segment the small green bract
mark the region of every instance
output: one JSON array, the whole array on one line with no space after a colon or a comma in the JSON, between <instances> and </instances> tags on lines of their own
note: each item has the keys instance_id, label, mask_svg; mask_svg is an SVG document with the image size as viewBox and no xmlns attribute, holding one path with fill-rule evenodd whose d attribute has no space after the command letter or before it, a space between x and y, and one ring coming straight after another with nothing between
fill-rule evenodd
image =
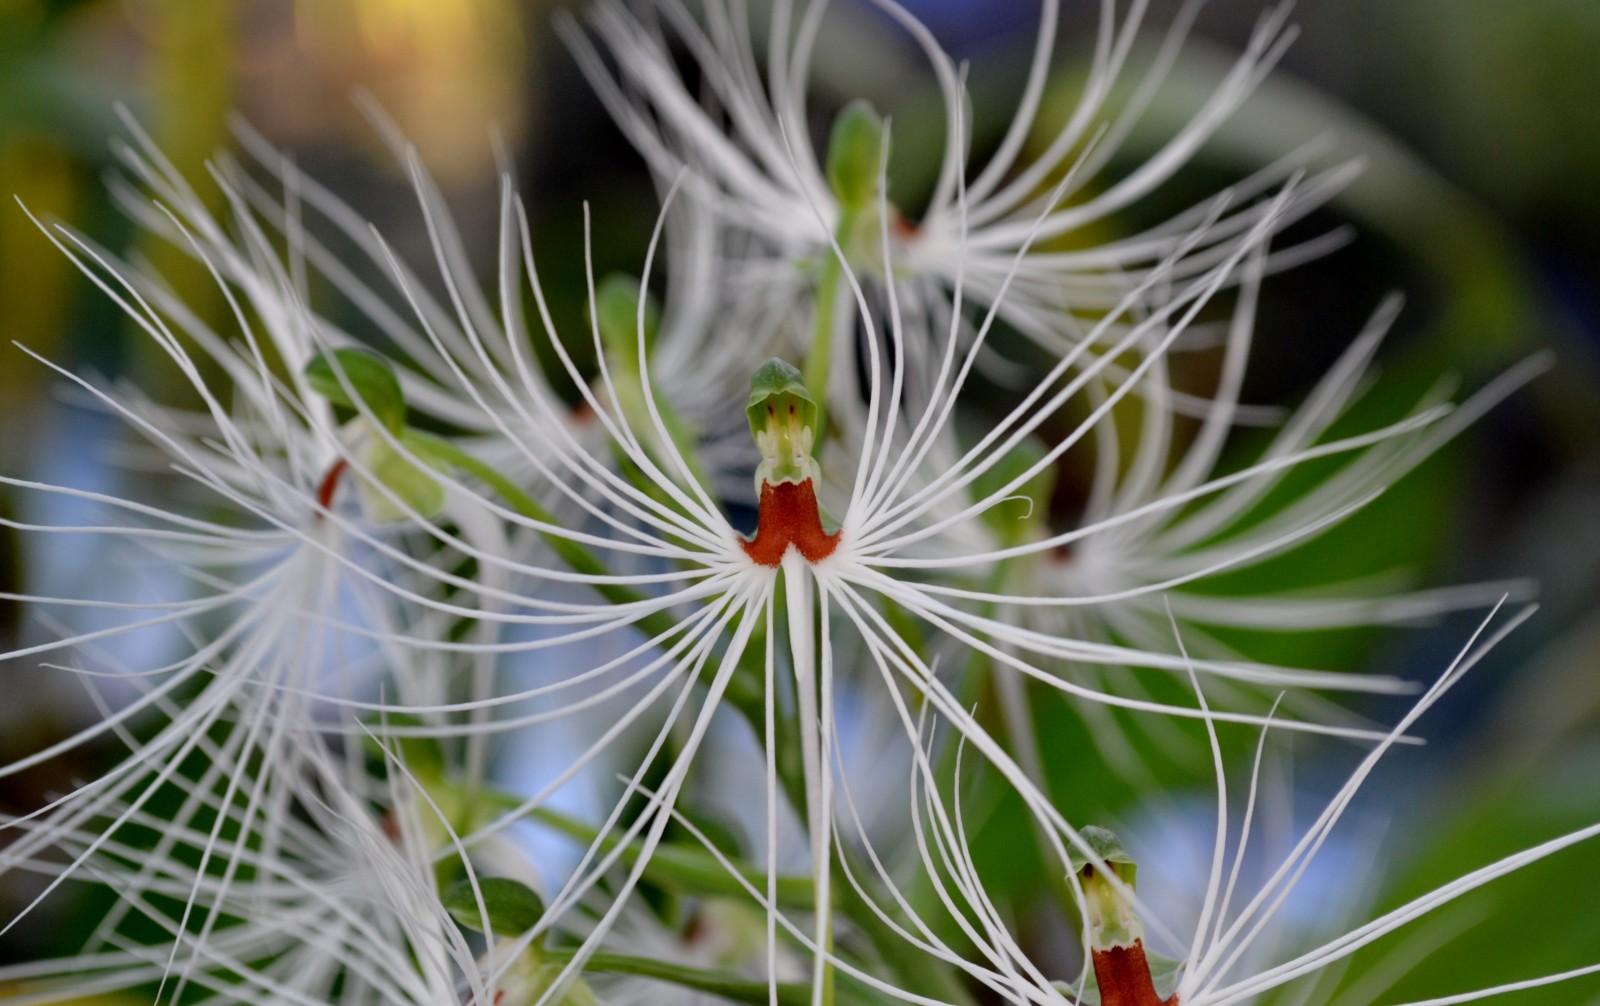
<instances>
[{"instance_id":1,"label":"small green bract","mask_svg":"<svg viewBox=\"0 0 1600 1006\"><path fill-rule=\"evenodd\" d=\"M400 384L388 363L370 352L354 349L339 349L316 357L306 366L304 374L312 389L334 404L358 411L367 411L386 429L397 434L405 426L406 406Z\"/></svg>"}]
</instances>

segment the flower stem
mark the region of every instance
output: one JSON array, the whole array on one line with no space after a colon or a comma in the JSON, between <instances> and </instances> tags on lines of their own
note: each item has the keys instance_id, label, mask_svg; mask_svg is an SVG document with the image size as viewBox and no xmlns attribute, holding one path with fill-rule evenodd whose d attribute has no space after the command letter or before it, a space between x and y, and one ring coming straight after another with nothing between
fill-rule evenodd
<instances>
[{"instance_id":1,"label":"flower stem","mask_svg":"<svg viewBox=\"0 0 1600 1006\"><path fill-rule=\"evenodd\" d=\"M509 478L489 464L441 437L408 428L402 436L403 443L425 459L442 463L474 477L486 484L523 516L546 525L556 526L556 519L540 503ZM581 544L556 534L544 531L541 537L574 572L595 577L608 577L612 573L599 558ZM594 583L592 588L609 602L625 605L637 604L648 599L633 588L617 583ZM675 624L666 612L657 611L641 614L638 625L650 636L670 634Z\"/></svg>"},{"instance_id":2,"label":"flower stem","mask_svg":"<svg viewBox=\"0 0 1600 1006\"><path fill-rule=\"evenodd\" d=\"M797 551L787 551L782 562L793 674L796 688L805 790L804 810L811 849L812 873L815 883L815 965L813 971L813 1005L832 1006L835 992L835 969L831 961L833 943L831 875L832 857L832 803L830 762L832 709L816 642L817 600L808 560Z\"/></svg>"},{"instance_id":3,"label":"flower stem","mask_svg":"<svg viewBox=\"0 0 1600 1006\"><path fill-rule=\"evenodd\" d=\"M826 431L826 411L827 393L831 369L832 349L838 293L845 267L842 251L831 251L824 256L822 273L818 288L814 317L812 340L806 354L804 373L806 389L816 404L815 443L820 446ZM840 249L845 249L856 227L857 213L842 208L835 235Z\"/></svg>"},{"instance_id":4,"label":"flower stem","mask_svg":"<svg viewBox=\"0 0 1600 1006\"><path fill-rule=\"evenodd\" d=\"M652 978L754 1006L766 1006L769 1000L769 987L766 981L752 981L718 971L700 969L642 957L612 953L596 953L585 960L584 967L587 972L625 974ZM781 982L777 987L779 1006L805 1006L809 1002L804 985ZM572 958L571 951L545 951L545 955L552 963L564 963Z\"/></svg>"}]
</instances>

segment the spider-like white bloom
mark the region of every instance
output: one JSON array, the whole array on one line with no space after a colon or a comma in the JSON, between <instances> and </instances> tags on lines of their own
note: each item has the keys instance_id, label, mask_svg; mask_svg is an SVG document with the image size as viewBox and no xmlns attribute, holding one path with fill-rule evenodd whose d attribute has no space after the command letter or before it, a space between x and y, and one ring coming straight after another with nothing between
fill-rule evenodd
<instances>
[{"instance_id":1,"label":"spider-like white bloom","mask_svg":"<svg viewBox=\"0 0 1600 1006\"><path fill-rule=\"evenodd\" d=\"M766 898L776 892L780 803L785 794L805 820L815 907L811 944L829 946L839 742L838 675L859 674L880 687L912 740L911 704L929 709L1000 766L1011 760L938 673L933 653L961 649L1003 675L1107 707L1214 721L1264 723L1263 711L1158 702L1122 686L1126 678L1195 675L1270 689L1396 690L1389 679L1173 655L1161 644L1073 635L1003 617L1008 610L1123 605L1292 545L1359 508L1451 425L1436 400L1388 426L1329 440L1321 413L1246 467L1220 476L1196 461L1171 481L1102 489L1120 501L1070 530L967 548L973 526L1101 429L1120 403L1142 397L1164 418L1170 397L1161 362L1248 262L1266 268L1266 242L1329 184L1294 177L1242 211L1220 201L1111 257L1118 280L1052 343L1058 354L989 431L962 445L954 432L995 323L1071 317L1037 290L1038 270L1071 266L1031 251L1038 236L1066 229L1066 211L999 182L1033 116L1049 47L1042 43L1022 113L996 163L967 188L950 152L945 203L960 239L943 274L897 231L879 183L860 229L836 236L820 189L800 200L824 225L809 241L862 330L860 381L839 352L816 395L781 361L760 368L743 415L724 386L732 369L771 345L760 334L724 350L725 222L709 222L703 179L690 169L657 226L639 287L648 288L657 251L670 244L672 271L659 330L637 294L622 339L591 275L588 287L595 374L576 363L537 277L527 216L508 182L502 190L494 295L476 285L461 236L414 154L395 143L413 178L438 271L424 280L344 205L247 137L259 160L284 183L281 196L223 164L226 226L148 146L128 160L161 205L128 200L136 216L206 262L233 304L238 337L219 337L152 278L64 232L57 241L175 362L205 406L190 416L82 386L133 425L184 476L250 525L88 493L123 519L100 528L190 572L198 593L168 600L28 600L140 612L122 629L78 633L9 657L93 646L104 634L175 624L196 637L170 665L131 672L139 698L67 741L0 771L13 773L112 733L132 752L112 773L11 824L23 837L0 852L0 871L37 865L53 842L70 851L52 887L148 821L158 792L184 790L169 830L123 888L183 898L167 965L190 976L206 970L256 872L274 868L291 840L299 779L318 770L333 736L359 737L359 715L397 716L378 733L466 738L464 789L481 784L491 737L601 710L611 714L553 779L458 844L475 855L586 769L633 740L644 749L596 836L537 924L498 947L481 985L515 984L537 1004L555 1000L621 922L723 709L740 711L763 743ZM1137 584L1010 585L997 573L1111 535L1207 518L1190 505L1267 485L1298 464L1348 454L1361 476L1290 511L1246 546ZM725 512L724 471L706 472L729 417L755 439L757 527L747 538ZM315 268L409 359L398 369L349 351L355 341L309 307L304 270ZM610 895L557 975L523 973L528 950L554 931L571 932L602 889ZM301 227L308 205L385 274L383 293ZM496 659L515 652L537 656L546 682L514 691L498 686ZM543 338L583 403L576 413L557 398L531 347ZM1275 54L1275 21L1220 104L1230 106ZM1022 444L1085 404L1048 449L1011 471ZM1103 74L1123 61L1136 18L1106 35ZM1369 731L1293 715L1273 725L1347 737ZM866 288L862 273L896 276L905 261L932 283ZM1042 182L1081 140L1091 109L1038 171ZM1237 412L1230 391L1211 414L1206 453ZM1058 673L1062 663L1118 669L1099 683ZM232 382L231 402L203 380L206 357ZM460 657L471 678L452 688L442 672L457 665L417 656ZM777 915L765 932L769 980L777 982ZM178 846L203 850L191 873L169 869ZM816 954L813 997L826 998L828 954ZM1165 160L1180 161L1210 125L1194 126ZM784 86L784 117L803 107L803 87ZM408 421L407 407L452 434L422 433ZM279 263L268 228L287 236L291 260ZM825 445L819 408L843 417ZM46 495L69 490L7 480Z\"/></svg>"},{"instance_id":2,"label":"spider-like white bloom","mask_svg":"<svg viewBox=\"0 0 1600 1006\"><path fill-rule=\"evenodd\" d=\"M233 129L255 165L281 183L282 193L274 193L225 158L218 178L230 199L289 240L295 256L317 272L372 330L391 343L408 364L399 371L410 407L455 431L455 439L522 482L537 477L537 467L522 460L525 450L548 440L547 428L558 423L600 455L606 438L585 407L573 411L536 369L525 374L523 425L492 424L455 384L465 382L488 388L497 372L515 370L518 350L534 340L516 291L520 252L509 199L503 200L492 282L487 290L474 270L474 258L440 189L416 152L377 104L363 97L359 103L411 183L435 271L420 274L395 252L391 244L337 194L297 171L294 162L240 120ZM729 475L753 463L742 420L728 407L742 398L749 375L772 351L755 340L713 340L721 233L705 206L679 199L666 219L665 315L652 322L650 358L657 396L698 443L698 459L720 490L747 494L748 479ZM307 306L302 310L323 346L360 345L361 339ZM237 242L218 229L190 224L211 238L203 254L225 264L239 261ZM137 194L123 201L147 225L166 230ZM626 391L617 401L599 397L600 406L613 410L637 404ZM202 204L184 204L185 221L206 215ZM631 315L621 365L631 360ZM502 192L510 193L511 167L502 169ZM492 359L492 367L478 363L480 353ZM616 346L605 346L615 361Z\"/></svg>"},{"instance_id":3,"label":"spider-like white bloom","mask_svg":"<svg viewBox=\"0 0 1600 1006\"><path fill-rule=\"evenodd\" d=\"M1027 781L1018 765L994 762L1020 789L1070 885L1084 920L1085 973L1075 976L1050 975L1032 960L1009 930L1006 914L991 900L969 850L959 792L945 796L928 757L921 757L912 771L912 798L920 809L916 832L925 877L976 953L949 946L902 892L906 885L875 860L872 876L850 878L864 897L878 899L875 912L917 947L953 965L1002 1000L1010 1003L1115 1006L1225 1006L1256 1002L1283 985L1337 968L1352 954L1496 880L1600 835L1600 823L1580 828L1494 861L1307 949L1287 949L1279 938L1280 914L1381 759L1414 728L1418 720L1502 638L1533 612L1529 607L1484 639L1493 613L1445 671L1361 761L1254 892L1240 884L1255 848L1263 731L1241 811L1231 794L1214 720L1205 719L1216 775L1216 828L1198 914L1189 936L1164 924L1162 907L1141 899L1133 885L1132 860L1103 832L1079 831ZM1565 971L1425 1000L1407 1006L1449 1006L1600 972L1600 962ZM858 978L908 1002L934 1001L895 989L840 962ZM1146 951L1147 931L1155 946ZM1177 955L1158 958L1158 949Z\"/></svg>"},{"instance_id":4,"label":"spider-like white bloom","mask_svg":"<svg viewBox=\"0 0 1600 1006\"><path fill-rule=\"evenodd\" d=\"M538 478L588 514L582 525L551 522L534 503L480 502L517 528L544 537L574 568L523 566L529 590L519 607L551 628L536 646L573 673L544 692L580 695L562 707L521 715L509 709L527 693L451 707L506 710L506 716L470 729L512 730L627 695L637 696L560 777L503 818L508 823L538 804L658 708L667 707L635 773L572 877L550 900L546 917L522 939L535 941L615 868L626 847L636 856L571 967L575 974L618 916L660 842L718 709L732 701L755 724L765 745L769 885L778 826L780 721L801 750L799 779L784 780L806 815L818 905L829 905L835 772L837 635L842 627L895 701L925 703L975 742L984 731L930 665L906 628L967 647L991 661L997 674L1021 674L1080 699L1134 710L1259 723L1261 713L1198 710L1086 687L1045 667L1061 660L1180 674L1188 670L1273 687L1391 690L1393 681L1217 661L1186 661L1165 652L1057 636L1005 623L990 612L993 603L1091 605L1095 596L1027 597L974 591L958 582L987 574L1012 555L1039 554L1315 458L1354 452L1423 431L1448 411L1434 407L1377 430L1277 453L1237 472L1196 483L1135 510L1010 550L930 560L921 546L945 530L979 518L1092 431L1115 404L1133 393L1158 359L1279 222L1270 212L1233 246L1227 259L1177 288L1161 308L1129 319L1170 272L1156 272L1098 324L1127 327L1108 353L1091 359L1084 343L1067 352L1002 422L945 470L926 471L929 446L945 435L995 312L968 341L952 322L924 406L910 411L903 402L908 346L892 299L886 352L869 332L864 437L837 531L824 525L813 436L816 408L792 367L775 363L761 370L747 410L762 459L758 528L750 539L738 532L675 441L655 403L642 304L637 321L635 362L650 426L640 429L623 408L606 363L594 381L585 381L555 328L536 272L525 218L518 214L527 277L549 343L635 480L557 423L546 427L547 441L519 448ZM488 380L459 380L469 366L444 355L462 390L514 446L515 430L533 425L526 384L534 379L527 351L513 344L509 370L478 344L471 362ZM1094 380L1105 382L1105 398L1035 465L974 498L969 488ZM1119 381L1106 376L1112 359L1135 345L1147 346L1144 358ZM603 637L629 640L622 656L597 662L588 655ZM658 759L665 762L631 823L620 824ZM615 576L597 556L627 558L652 572ZM551 584L588 585L601 600L549 595ZM1365 731L1307 721L1281 721L1281 725L1348 736ZM1312 529L1365 501L1358 499L1306 519ZM951 516L930 522L926 515L956 498L968 501ZM818 911L815 940L825 945L830 913ZM441 474L454 492L473 491L468 481ZM1180 246L1167 265L1185 260Z\"/></svg>"},{"instance_id":5,"label":"spider-like white bloom","mask_svg":"<svg viewBox=\"0 0 1600 1006\"><path fill-rule=\"evenodd\" d=\"M1488 583L1397 593L1390 578L1315 586L1303 592L1208 593L1207 582L1220 572L1241 572L1312 541L1418 465L1549 363L1538 356L1509 371L1429 427L1372 447L1263 518L1261 505L1289 472L1270 463L1316 445L1360 398L1373 356L1399 310L1399 297L1388 298L1338 361L1254 458L1259 470L1182 509L1169 505L1222 473L1221 459L1240 406L1239 395L1255 330L1254 304L1264 264L1263 252L1253 257L1227 337L1219 387L1201 409L1194 435L1180 444L1173 428L1173 393L1164 357L1153 360L1138 385L1138 437L1129 449L1114 422L1093 427L1096 473L1079 523L1101 530L1082 537L1052 531L1040 493L1024 483L1009 518L1001 507L990 521L953 521L970 501L958 495L930 513L928 522L945 529L918 566L931 569L983 568L973 558L985 554L1007 568L997 596L992 585L968 592L970 599L989 595L998 605L996 619L1049 635L1160 650L1170 635L1169 618L1178 618L1191 653L1214 660L1244 659L1214 634L1215 628L1290 631L1411 622L1532 592L1527 582ZM1112 720L1102 707L1084 709L1106 755L1123 770L1138 771L1130 721ZM1031 734L1020 677L1000 680L998 691L1015 734ZM1305 715L1334 715L1324 699L1302 692L1283 697L1283 707ZM960 459L960 445L948 442L930 446L931 471L945 472ZM1111 671L1089 666L1062 670L1112 690ZM1443 381L1415 405L1418 414L1449 401ZM1231 706L1241 699L1240 682L1218 680L1211 688ZM1097 380L1084 389L1089 401L1102 402L1117 389ZM1123 694L1137 693L1138 681L1123 681Z\"/></svg>"},{"instance_id":6,"label":"spider-like white bloom","mask_svg":"<svg viewBox=\"0 0 1600 1006\"><path fill-rule=\"evenodd\" d=\"M1199 112L1137 168L1114 178L1105 170L1143 116L1178 55L1200 3L1185 4L1156 56L1131 83L1134 43L1141 33L1147 4L1105 1L1078 102L1035 157L1024 155L1038 130L1056 43L1059 0L1042 0L1037 38L1013 116L986 162L968 176L972 128L963 73L922 24L892 0L873 2L911 38L931 69L944 106L944 137L933 191L915 223L907 221L882 188L857 206L841 195L836 160L866 156L866 186L880 155L868 141L841 128L821 154L812 142L809 85L829 3L774 3L763 54L759 58L746 3L704 0L698 19L683 0L660 0L640 17L616 0L597 0L586 14L593 39L572 21L560 25L589 81L629 140L664 182L683 174L687 197L709 207L747 245L724 311L741 331L767 323L805 332L812 311L850 313L850 299L830 297L834 244L862 275L893 278L910 329L938 341L958 288L967 304L995 308L1006 323L1055 354L1106 333L1091 318L1120 304L1131 289L1145 289L1151 306L1165 293L1145 282L1158 272L1179 284L1193 280L1229 256L1232 242L1270 215L1280 229L1327 200L1353 177L1353 164L1329 171L1301 186L1287 205L1275 205L1270 192L1297 171L1299 158L1286 158L1222 194L1229 210L1220 216L1204 205L1140 233L1072 246L1078 234L1104 224L1172 179L1252 92L1292 40L1287 4L1263 16L1244 51ZM875 232L881 217L892 220L893 269L876 254ZM674 44L693 61L699 84L688 84L673 61ZM1316 254L1324 240L1283 252L1279 265ZM1166 261L1181 246L1182 260Z\"/></svg>"},{"instance_id":7,"label":"spider-like white bloom","mask_svg":"<svg viewBox=\"0 0 1600 1006\"><path fill-rule=\"evenodd\" d=\"M217 863L218 834L204 825L129 808L131 831L162 835L157 851L85 828L49 829L52 847L19 865L49 878L95 882L116 892L119 902L97 925L79 954L0 968L7 1003L47 1002L159 986L172 1000L305 1006L444 1003L497 1001L492 954L482 962L443 906L434 836L450 834L450 824L399 762L382 778L370 776L360 757L329 752L314 744L292 767L287 802L269 837L258 832L262 823L218 795L213 783L179 780L207 813L256 838L233 852L226 868ZM199 752L238 774L249 770L218 745L202 742ZM210 904L204 921L189 911L201 899ZM477 884L471 861L460 860L469 884Z\"/></svg>"},{"instance_id":8,"label":"spider-like white bloom","mask_svg":"<svg viewBox=\"0 0 1600 1006\"><path fill-rule=\"evenodd\" d=\"M471 610L437 598L426 585L450 576L440 543L472 538L486 523L470 499L449 500L422 476L436 508L450 512L455 532L447 537L390 485L423 474L387 449L374 415L340 425L304 370L319 347L293 275L278 264L271 244L241 211L239 244L223 240L221 228L169 164L131 154L129 160L169 209L148 211L212 267L240 330L231 340L215 333L153 276L114 258L63 227L45 232L160 350L202 403L196 412L173 409L66 374L96 405L124 420L147 444L143 459L166 470L172 499L160 506L97 492L4 477L6 485L53 500L89 501L106 516L92 526L14 525L33 534L88 533L119 546L135 569L156 564L180 573L182 590L128 597L14 597L70 627L74 610L97 609L118 617L113 626L74 631L3 655L11 663L66 651L104 717L58 743L0 768L7 777L89 745L119 738L130 749L121 764L5 826L25 831L0 852L0 874L37 855L59 836L98 831L102 843L150 812L156 796L186 782L176 804L163 810L174 828L154 849L151 870L187 830L210 829L205 854L226 866L216 882L194 892L189 907L205 917L205 899L222 900L253 834L271 846L287 820L294 777L326 734L353 732L337 702L382 691L400 702L438 705L452 694L442 669L408 657L419 650L442 649L450 626ZM169 645L154 666L125 667L105 648L109 640L151 629L170 629ZM133 696L115 708L101 696L101 679ZM229 392L215 391L206 372L214 366L227 376ZM88 862L100 846L88 840L73 861ZM391 521L395 515L414 518L404 530Z\"/></svg>"}]
</instances>

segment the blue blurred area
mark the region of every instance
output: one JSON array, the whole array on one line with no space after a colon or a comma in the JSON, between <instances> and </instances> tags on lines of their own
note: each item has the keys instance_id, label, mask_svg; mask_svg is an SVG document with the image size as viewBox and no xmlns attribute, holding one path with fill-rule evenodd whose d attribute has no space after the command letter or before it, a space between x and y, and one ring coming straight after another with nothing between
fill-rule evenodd
<instances>
[{"instance_id":1,"label":"blue blurred area","mask_svg":"<svg viewBox=\"0 0 1600 1006\"><path fill-rule=\"evenodd\" d=\"M992 3L979 0L904 0L900 5L928 28L952 57L961 60L1020 41L1031 42L1039 21L1039 11L1035 5L1023 3ZM893 24L890 18L865 0L855 0L858 4L881 14L886 24Z\"/></svg>"}]
</instances>

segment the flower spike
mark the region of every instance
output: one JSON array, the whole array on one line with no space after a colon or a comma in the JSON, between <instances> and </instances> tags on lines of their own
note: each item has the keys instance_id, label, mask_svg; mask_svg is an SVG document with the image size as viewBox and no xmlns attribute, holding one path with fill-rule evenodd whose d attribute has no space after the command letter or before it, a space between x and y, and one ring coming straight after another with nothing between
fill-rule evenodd
<instances>
[{"instance_id":1,"label":"flower spike","mask_svg":"<svg viewBox=\"0 0 1600 1006\"><path fill-rule=\"evenodd\" d=\"M1101 28L1068 122L1039 136L1061 3L1045 0L1020 102L994 146L956 63L897 0L868 0L916 44L944 113L943 147L912 131L895 160L937 170L892 176L889 121L864 101L844 104L824 145L807 83L827 44L827 0L590 0L589 29L564 28L599 97L649 164L663 202L637 277L599 278L587 204L579 284L543 285L528 210L505 162L486 255L475 255L417 152L369 107L416 196L414 225L431 255L412 263L389 218L373 225L243 126L238 138L253 167L224 157L213 172L222 202L201 198L136 128L119 197L136 222L207 270L228 308L213 318L149 270L60 227L45 232L156 347L198 407L169 407L58 371L141 436L168 493L151 502L0 474L0 488L45 501L47 517L0 516L0 532L109 537L136 554L130 572L158 582L0 595L37 607L56 637L4 644L0 665L67 650L100 719L0 768L1 785L54 759L121 742L122 761L40 806L0 813L0 901L25 874L43 889L0 925L0 939L69 882L119 897L74 958L0 965L0 999L59 1000L156 986L156 1001L507 1006L690 1006L704 993L757 1006L990 1002L1048 1006L1244 1006L1302 977L1330 978L1364 945L1520 866L1600 836L1598 823L1493 863L1370 921L1269 953L1290 919L1284 907L1378 760L1503 632L1473 644L1393 729L1365 723L1315 692L1404 692L1397 679L1256 662L1253 631L1358 626L1469 607L1513 590L1475 587L1376 598L1371 580L1293 594L1224 582L1317 537L1359 511L1537 369L1527 363L1452 410L1441 387L1377 428L1355 411L1366 369L1399 303L1387 304L1291 415L1243 400L1260 284L1327 243L1273 244L1352 176L1293 154L1160 225L1113 236L1243 102L1292 37L1287 4L1270 11L1196 117L1118 178L1201 0L1187 3L1149 68L1132 73L1147 0L1100 0ZM1097 812L1138 825L1137 802L1160 803L1136 730L1181 759L1196 741L1203 725L1217 782L1216 835L1198 923L1179 925L1111 833L1067 823ZM1262 885L1244 874L1268 729L1371 740L1376 747ZM1022 812L1046 862L991 900L967 824L1006 804ZM1083 931L1072 984L1009 928L1048 887ZM1242 823L1234 835L1219 722L1262 729ZM1095 771L1153 784L1126 806L1058 806L1096 793ZM1058 734L1037 696L1080 704L1086 730ZM764 937L745 913L717 926L715 903L742 892L765 914ZM1235 430L1268 414L1282 426L1253 454ZM1600 970L1599 965L1442 1000L1434 1006ZM1219 376L1183 365L1177 354L1219 348ZM900 814L893 857L878 853L884 807ZM561 860L523 846L548 836L576 843ZM965 788L964 751L996 785ZM589 311L577 334L555 322L581 300ZM729 518L755 510L753 537Z\"/></svg>"}]
</instances>

